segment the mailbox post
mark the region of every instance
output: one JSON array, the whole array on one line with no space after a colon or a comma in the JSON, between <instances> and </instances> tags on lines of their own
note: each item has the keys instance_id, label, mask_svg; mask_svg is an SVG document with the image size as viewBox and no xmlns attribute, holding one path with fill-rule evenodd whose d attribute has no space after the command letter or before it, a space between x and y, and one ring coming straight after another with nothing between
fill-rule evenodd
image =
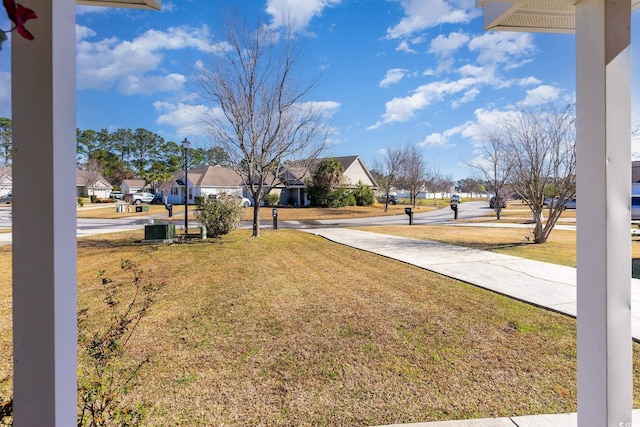
<instances>
[{"instance_id":1,"label":"mailbox post","mask_svg":"<svg viewBox=\"0 0 640 427\"><path fill-rule=\"evenodd\" d=\"M450 206L454 213L454 220L457 220L458 216L458 203L454 202L451 202Z\"/></svg>"},{"instance_id":2,"label":"mailbox post","mask_svg":"<svg viewBox=\"0 0 640 427\"><path fill-rule=\"evenodd\" d=\"M413 225L413 214L414 212L412 207L407 207L409 208L405 208L405 214L409 216L409 225Z\"/></svg>"},{"instance_id":3,"label":"mailbox post","mask_svg":"<svg viewBox=\"0 0 640 427\"><path fill-rule=\"evenodd\" d=\"M276 230L278 229L277 221L278 215L278 210L275 208L272 209L273 225L273 229Z\"/></svg>"},{"instance_id":4,"label":"mailbox post","mask_svg":"<svg viewBox=\"0 0 640 427\"><path fill-rule=\"evenodd\" d=\"M173 208L172 204L165 204L165 208L168 212L168 217L172 217L173 213L172 212Z\"/></svg>"}]
</instances>

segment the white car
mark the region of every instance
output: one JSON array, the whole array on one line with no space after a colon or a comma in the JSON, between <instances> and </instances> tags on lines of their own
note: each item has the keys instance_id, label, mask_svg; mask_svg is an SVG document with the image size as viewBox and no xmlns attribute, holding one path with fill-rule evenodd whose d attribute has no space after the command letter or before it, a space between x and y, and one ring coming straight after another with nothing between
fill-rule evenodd
<instances>
[{"instance_id":1,"label":"white car","mask_svg":"<svg viewBox=\"0 0 640 427\"><path fill-rule=\"evenodd\" d=\"M151 201L155 198L154 194L146 192L136 192L131 195L131 204L134 204L139 205L142 203L151 203Z\"/></svg>"},{"instance_id":2,"label":"white car","mask_svg":"<svg viewBox=\"0 0 640 427\"><path fill-rule=\"evenodd\" d=\"M243 208L249 207L251 206L251 202L248 198L244 197L237 195L239 196L235 196L240 204Z\"/></svg>"}]
</instances>

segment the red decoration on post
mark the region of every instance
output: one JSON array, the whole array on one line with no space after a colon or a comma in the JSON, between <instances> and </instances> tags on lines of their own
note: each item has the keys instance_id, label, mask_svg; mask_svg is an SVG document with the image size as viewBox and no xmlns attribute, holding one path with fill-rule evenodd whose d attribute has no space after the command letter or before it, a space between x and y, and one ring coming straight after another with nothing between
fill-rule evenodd
<instances>
[{"instance_id":1,"label":"red decoration on post","mask_svg":"<svg viewBox=\"0 0 640 427\"><path fill-rule=\"evenodd\" d=\"M15 0L3 0L3 3L8 15L9 19L15 24L15 28L22 37L29 40L33 40L34 37L24 26L27 20L38 18L34 11L19 4L16 5Z\"/></svg>"}]
</instances>

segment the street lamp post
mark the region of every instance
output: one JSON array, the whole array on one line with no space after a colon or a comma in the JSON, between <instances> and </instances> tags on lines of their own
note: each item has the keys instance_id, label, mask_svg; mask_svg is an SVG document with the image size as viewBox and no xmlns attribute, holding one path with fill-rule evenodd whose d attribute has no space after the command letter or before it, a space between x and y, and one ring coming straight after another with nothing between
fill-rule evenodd
<instances>
[{"instance_id":1,"label":"street lamp post","mask_svg":"<svg viewBox=\"0 0 640 427\"><path fill-rule=\"evenodd\" d=\"M184 187L185 191L184 196L184 211L185 209L184 218L184 233L187 234L188 232L188 150L190 143L186 138L182 141L182 145L184 154Z\"/></svg>"}]
</instances>

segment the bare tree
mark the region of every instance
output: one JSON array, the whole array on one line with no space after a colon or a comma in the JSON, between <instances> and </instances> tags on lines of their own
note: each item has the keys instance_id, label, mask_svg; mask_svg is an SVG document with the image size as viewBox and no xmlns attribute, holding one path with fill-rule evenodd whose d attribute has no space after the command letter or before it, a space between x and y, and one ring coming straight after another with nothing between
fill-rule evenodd
<instances>
[{"instance_id":1,"label":"bare tree","mask_svg":"<svg viewBox=\"0 0 640 427\"><path fill-rule=\"evenodd\" d=\"M446 193L450 193L453 186L453 179L451 175L443 176L440 171L434 171L433 176L430 183L431 190L433 191L434 199L434 206L437 206L436 193L441 193L441 199L444 199Z\"/></svg>"},{"instance_id":2,"label":"bare tree","mask_svg":"<svg viewBox=\"0 0 640 427\"><path fill-rule=\"evenodd\" d=\"M534 221L534 243L545 243L565 207L566 202L576 195L576 175L575 122L574 106L570 105L560 110L551 105L536 111L524 111L503 122L498 135L506 146L507 154L513 159L512 182L514 189L527 203L533 215ZM552 197L548 207L546 223L543 219L544 202L549 193L550 188Z\"/></svg>"},{"instance_id":3,"label":"bare tree","mask_svg":"<svg viewBox=\"0 0 640 427\"><path fill-rule=\"evenodd\" d=\"M92 158L91 158L86 162L84 171L82 173L84 184L91 189L91 194L88 195L96 197L95 186L100 179L101 175L101 169L100 165L98 161Z\"/></svg>"},{"instance_id":4,"label":"bare tree","mask_svg":"<svg viewBox=\"0 0 640 427\"><path fill-rule=\"evenodd\" d=\"M415 208L416 204L416 199L419 193L425 190L426 183L429 177L428 172L428 166L422 152L414 145L408 145L403 148L402 163L402 185L409 191L410 197L410 202Z\"/></svg>"},{"instance_id":5,"label":"bare tree","mask_svg":"<svg viewBox=\"0 0 640 427\"><path fill-rule=\"evenodd\" d=\"M385 212L388 210L389 196L394 187L399 181L401 176L403 161L403 149L398 147L393 147L386 150L375 159L374 158L373 168L377 173L376 180L384 195L385 205Z\"/></svg>"},{"instance_id":6,"label":"bare tree","mask_svg":"<svg viewBox=\"0 0 640 427\"><path fill-rule=\"evenodd\" d=\"M310 160L318 157L324 147L327 136L326 129L322 124L320 111L311 103L304 100L315 86L315 81L305 84L299 82L297 68L300 58L301 50L295 45L290 28L283 34L278 33L260 19L254 29L237 20L229 20L230 24L224 33L226 40L216 43L217 56L211 69L201 67L200 82L203 96L213 102L217 108L205 118L208 124L215 144L223 148L229 156L229 163L239 172L253 199L253 237L259 236L259 208L264 198L276 184L281 165L286 161Z\"/></svg>"},{"instance_id":7,"label":"bare tree","mask_svg":"<svg viewBox=\"0 0 640 427\"><path fill-rule=\"evenodd\" d=\"M11 162L12 156L12 128L11 119L5 118L0 117L0 160L2 163L0 166L9 166Z\"/></svg>"},{"instance_id":8,"label":"bare tree","mask_svg":"<svg viewBox=\"0 0 640 427\"><path fill-rule=\"evenodd\" d=\"M487 135L480 149L479 157L467 164L478 171L494 192L495 196L495 202L494 207L497 219L500 219L503 201L506 197L506 188L512 173L515 160L505 145L506 142L499 133L495 133Z\"/></svg>"}]
</instances>

